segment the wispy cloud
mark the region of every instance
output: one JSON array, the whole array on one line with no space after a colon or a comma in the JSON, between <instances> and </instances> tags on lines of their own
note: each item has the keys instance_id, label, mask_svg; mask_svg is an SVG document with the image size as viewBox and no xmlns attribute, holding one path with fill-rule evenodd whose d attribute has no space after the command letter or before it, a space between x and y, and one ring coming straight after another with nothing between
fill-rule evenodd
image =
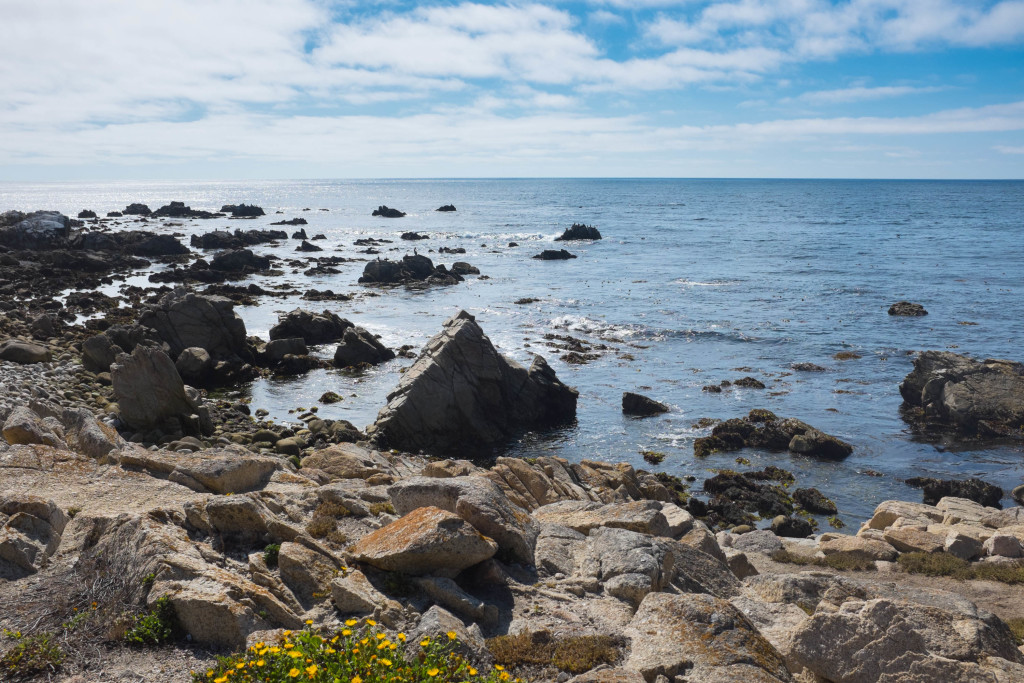
<instances>
[{"instance_id":1,"label":"wispy cloud","mask_svg":"<svg viewBox=\"0 0 1024 683\"><path fill-rule=\"evenodd\" d=\"M909 86L890 86L868 87L859 86L839 89L805 92L796 97L791 99L809 103L822 104L847 103L852 102L890 98L910 95L940 92L947 88L939 86L925 86L921 87Z\"/></svg>"}]
</instances>

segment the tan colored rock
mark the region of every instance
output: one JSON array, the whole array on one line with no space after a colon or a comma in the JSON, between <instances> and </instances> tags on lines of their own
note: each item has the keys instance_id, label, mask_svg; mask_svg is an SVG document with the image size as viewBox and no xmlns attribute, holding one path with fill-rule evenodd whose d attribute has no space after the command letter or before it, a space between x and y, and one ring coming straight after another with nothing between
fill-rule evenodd
<instances>
[{"instance_id":1,"label":"tan colored rock","mask_svg":"<svg viewBox=\"0 0 1024 683\"><path fill-rule=\"evenodd\" d=\"M827 556L837 554L853 555L873 560L895 561L899 553L887 542L872 540L856 536L851 536L839 534L824 534L822 542L819 543L819 550Z\"/></svg>"},{"instance_id":2,"label":"tan colored rock","mask_svg":"<svg viewBox=\"0 0 1024 683\"><path fill-rule=\"evenodd\" d=\"M645 683L644 677L637 671L629 669L619 668L605 668L607 669L594 670L584 673L570 679L567 683Z\"/></svg>"},{"instance_id":3,"label":"tan colored rock","mask_svg":"<svg viewBox=\"0 0 1024 683\"><path fill-rule=\"evenodd\" d=\"M781 654L764 638L744 615L727 601L709 595L652 593L646 597L625 632L633 644L624 668L638 670L648 683L653 683L658 676L674 677L685 675L687 681L751 682L792 681Z\"/></svg>"},{"instance_id":4,"label":"tan colored rock","mask_svg":"<svg viewBox=\"0 0 1024 683\"><path fill-rule=\"evenodd\" d=\"M679 542L699 550L725 563L727 559L714 534L702 523L696 522L691 530L678 540Z\"/></svg>"},{"instance_id":5,"label":"tan colored rock","mask_svg":"<svg viewBox=\"0 0 1024 683\"><path fill-rule=\"evenodd\" d=\"M482 533L496 542L504 555L523 564L532 564L536 539L539 532L539 525L526 511L510 502L495 483L483 477L475 476L446 478L410 477L388 487L388 494L397 512L403 515L425 506L436 507L456 514Z\"/></svg>"},{"instance_id":6,"label":"tan colored rock","mask_svg":"<svg viewBox=\"0 0 1024 683\"><path fill-rule=\"evenodd\" d=\"M1017 506L1001 510L991 512L980 520L980 523L988 527L997 528L1018 525L1024 525L1024 507Z\"/></svg>"},{"instance_id":7,"label":"tan colored rock","mask_svg":"<svg viewBox=\"0 0 1024 683\"><path fill-rule=\"evenodd\" d=\"M65 437L69 447L77 452L92 458L99 459L107 457L110 453L124 447L126 442L120 436L115 429L98 421L89 410L72 408L63 410L62 420L66 428Z\"/></svg>"},{"instance_id":8,"label":"tan colored rock","mask_svg":"<svg viewBox=\"0 0 1024 683\"><path fill-rule=\"evenodd\" d=\"M314 452L302 460L303 468L314 468L325 472L333 479L368 479L375 475L392 474L390 466L386 459L378 452L367 450L354 444L345 443L334 445Z\"/></svg>"},{"instance_id":9,"label":"tan colored rock","mask_svg":"<svg viewBox=\"0 0 1024 683\"><path fill-rule=\"evenodd\" d=\"M933 524L928 526L926 530L930 533L937 535L943 535L958 534L971 537L982 543L995 533L995 529L973 524L958 523L950 525L940 524Z\"/></svg>"},{"instance_id":10,"label":"tan colored rock","mask_svg":"<svg viewBox=\"0 0 1024 683\"><path fill-rule=\"evenodd\" d=\"M885 541L900 552L920 552L931 553L944 551L945 546L945 537L911 528L900 528L896 529L890 528L884 534Z\"/></svg>"},{"instance_id":11,"label":"tan colored rock","mask_svg":"<svg viewBox=\"0 0 1024 683\"><path fill-rule=\"evenodd\" d=\"M986 555L995 557L1016 558L1024 557L1024 548L1017 537L1009 534L997 533L984 542L983 546Z\"/></svg>"},{"instance_id":12,"label":"tan colored rock","mask_svg":"<svg viewBox=\"0 0 1024 683\"><path fill-rule=\"evenodd\" d=\"M396 521L365 536L348 550L358 560L387 571L397 571L415 575L424 574L453 575L466 568L490 558L497 552L498 544L483 536L471 525L456 514L434 507L421 507Z\"/></svg>"},{"instance_id":13,"label":"tan colored rock","mask_svg":"<svg viewBox=\"0 0 1024 683\"><path fill-rule=\"evenodd\" d=\"M485 625L493 625L497 622L499 614L497 606L486 603L463 590L450 578L443 577L424 577L413 579L415 584L425 596L435 603L466 619L471 623L477 623Z\"/></svg>"},{"instance_id":14,"label":"tan colored rock","mask_svg":"<svg viewBox=\"0 0 1024 683\"><path fill-rule=\"evenodd\" d=\"M744 552L730 548L723 549L730 569L740 580L759 573Z\"/></svg>"},{"instance_id":15,"label":"tan colored rock","mask_svg":"<svg viewBox=\"0 0 1024 683\"><path fill-rule=\"evenodd\" d=\"M544 576L553 576L560 573L568 576L573 574L575 569L575 557L586 542L586 536L572 529L556 524L543 524L536 543L534 561L538 571Z\"/></svg>"},{"instance_id":16,"label":"tan colored rock","mask_svg":"<svg viewBox=\"0 0 1024 683\"><path fill-rule=\"evenodd\" d=\"M890 500L881 502L877 507L868 525L870 528L883 530L892 525L897 519L905 518L917 521L926 525L935 522L941 523L945 515L934 507L920 503Z\"/></svg>"},{"instance_id":17,"label":"tan colored rock","mask_svg":"<svg viewBox=\"0 0 1024 683\"><path fill-rule=\"evenodd\" d=\"M863 600L849 599L832 611L818 611L793 634L792 662L827 680L860 683L880 681L973 680L960 674L964 663L984 661L988 657L997 656L1020 664L1024 657L1016 648L1008 627L993 615L977 608L967 601L950 600L941 607L885 599ZM939 679L922 677L929 672L944 674Z\"/></svg>"},{"instance_id":18,"label":"tan colored rock","mask_svg":"<svg viewBox=\"0 0 1024 683\"><path fill-rule=\"evenodd\" d=\"M690 532L693 528L694 524L694 518L689 512L673 503L662 503L661 511L668 524L668 530L667 535L673 538L679 538Z\"/></svg>"},{"instance_id":19,"label":"tan colored rock","mask_svg":"<svg viewBox=\"0 0 1024 683\"><path fill-rule=\"evenodd\" d=\"M793 645L793 635L809 617L802 607L792 603L763 601L747 595L742 595L730 599L730 603L744 614L757 629L760 634L766 638L788 663L790 659Z\"/></svg>"},{"instance_id":20,"label":"tan colored rock","mask_svg":"<svg viewBox=\"0 0 1024 683\"><path fill-rule=\"evenodd\" d=\"M983 542L977 538L962 533L954 532L950 532L945 538L944 548L945 552L962 559L970 561L980 556L984 553Z\"/></svg>"},{"instance_id":21,"label":"tan colored rock","mask_svg":"<svg viewBox=\"0 0 1024 683\"><path fill-rule=\"evenodd\" d=\"M446 459L427 463L422 470L421 475L430 477L445 478L460 476L465 476L482 472L483 470L467 460Z\"/></svg>"},{"instance_id":22,"label":"tan colored rock","mask_svg":"<svg viewBox=\"0 0 1024 683\"><path fill-rule=\"evenodd\" d=\"M668 523L662 512L662 504L655 501L639 501L624 503L603 504L580 501L563 501L537 508L532 514L537 521L544 523L554 523L563 525L585 534L600 527L620 528L657 536L670 536Z\"/></svg>"},{"instance_id":23,"label":"tan colored rock","mask_svg":"<svg viewBox=\"0 0 1024 683\"><path fill-rule=\"evenodd\" d=\"M2 431L3 436L7 443L12 445L25 444L42 444L57 448L65 447L64 440L33 411L26 407L16 407L7 417L3 424Z\"/></svg>"},{"instance_id":24,"label":"tan colored rock","mask_svg":"<svg viewBox=\"0 0 1024 683\"><path fill-rule=\"evenodd\" d=\"M331 584L331 593L336 609L343 614L372 614L376 606L387 600L386 596L379 592L368 580L363 572L354 569L350 569L333 580Z\"/></svg>"},{"instance_id":25,"label":"tan colored rock","mask_svg":"<svg viewBox=\"0 0 1024 683\"><path fill-rule=\"evenodd\" d=\"M246 492L264 488L276 471L289 469L291 465L278 458L256 455L239 446L230 446L223 448L209 449L182 457L164 452L153 452L137 447L129 447L118 452L118 461L124 469L140 470L185 486L197 492L222 494Z\"/></svg>"},{"instance_id":26,"label":"tan colored rock","mask_svg":"<svg viewBox=\"0 0 1024 683\"><path fill-rule=\"evenodd\" d=\"M332 582L339 568L337 559L299 543L287 542L280 545L278 564L282 580L305 607L324 600L330 595Z\"/></svg>"},{"instance_id":27,"label":"tan colored rock","mask_svg":"<svg viewBox=\"0 0 1024 683\"><path fill-rule=\"evenodd\" d=\"M986 507L972 500L955 497L944 497L936 503L936 509L944 514L943 524L955 524L963 522L972 523L977 523L990 514L999 511L994 508Z\"/></svg>"}]
</instances>

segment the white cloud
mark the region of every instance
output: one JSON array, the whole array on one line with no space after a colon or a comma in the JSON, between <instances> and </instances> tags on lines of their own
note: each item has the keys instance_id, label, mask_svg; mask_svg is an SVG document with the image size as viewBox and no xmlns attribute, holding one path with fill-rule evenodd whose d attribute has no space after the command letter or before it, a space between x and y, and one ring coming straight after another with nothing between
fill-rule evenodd
<instances>
[{"instance_id":1,"label":"white cloud","mask_svg":"<svg viewBox=\"0 0 1024 683\"><path fill-rule=\"evenodd\" d=\"M992 148L1003 154L1020 155L1024 155L1024 146L1010 146L998 145Z\"/></svg>"},{"instance_id":2,"label":"white cloud","mask_svg":"<svg viewBox=\"0 0 1024 683\"><path fill-rule=\"evenodd\" d=\"M907 95L933 93L945 90L945 88L938 86L925 86L921 87L907 86L891 86L869 87L860 86L838 89L806 92L794 98L788 98L782 101L795 100L819 104L847 103L851 102L898 97Z\"/></svg>"}]
</instances>

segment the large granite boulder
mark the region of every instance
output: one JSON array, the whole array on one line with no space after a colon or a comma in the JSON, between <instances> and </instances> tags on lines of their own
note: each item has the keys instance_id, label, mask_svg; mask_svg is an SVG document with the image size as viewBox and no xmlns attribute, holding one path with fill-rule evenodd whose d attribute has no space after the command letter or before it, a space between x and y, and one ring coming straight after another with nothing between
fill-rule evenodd
<instances>
[{"instance_id":1,"label":"large granite boulder","mask_svg":"<svg viewBox=\"0 0 1024 683\"><path fill-rule=\"evenodd\" d=\"M171 357L176 358L187 348L196 347L206 350L213 359L241 359L247 362L252 361L252 354L247 345L245 324L233 309L234 303L226 297L197 295L180 288L165 295L158 304L143 312L138 321L141 326L151 328L169 347Z\"/></svg>"},{"instance_id":2,"label":"large granite boulder","mask_svg":"<svg viewBox=\"0 0 1024 683\"><path fill-rule=\"evenodd\" d=\"M561 383L542 357L537 356L528 370L500 355L471 315L463 311L444 323L443 330L429 341L417 361L404 375L370 429L376 438L391 447L415 452L420 450L433 453L482 451L524 429L550 426L572 420L575 416L578 391Z\"/></svg>"},{"instance_id":3,"label":"large granite boulder","mask_svg":"<svg viewBox=\"0 0 1024 683\"><path fill-rule=\"evenodd\" d=\"M420 507L433 506L456 514L469 523L481 533L496 541L503 558L531 565L534 561L534 549L539 531L539 526L525 511L510 502L502 492L498 485L486 478L477 476L458 476L447 478L423 477L408 477L388 488L388 495L399 514L406 514Z\"/></svg>"},{"instance_id":4,"label":"large granite boulder","mask_svg":"<svg viewBox=\"0 0 1024 683\"><path fill-rule=\"evenodd\" d=\"M998 436L1024 438L1024 366L1019 362L989 359L979 362L967 356L948 352L926 351L914 360L914 368L901 383L900 391L905 403L904 415L912 420L920 419L928 426L950 429L965 435Z\"/></svg>"},{"instance_id":5,"label":"large granite boulder","mask_svg":"<svg viewBox=\"0 0 1024 683\"><path fill-rule=\"evenodd\" d=\"M498 548L496 543L480 534L474 527L457 515L435 507L423 507L415 510L396 521L365 536L349 549L350 554L359 561L383 570L414 574L433 574L452 577L462 570L492 557Z\"/></svg>"},{"instance_id":6,"label":"large granite boulder","mask_svg":"<svg viewBox=\"0 0 1024 683\"><path fill-rule=\"evenodd\" d=\"M703 594L681 594L651 593L645 598L625 632L632 641L631 651L625 664L626 668L638 670L648 683L653 683L660 675L672 680L684 676L689 683L755 682L760 683L792 681L782 656L758 631L742 612L723 599Z\"/></svg>"},{"instance_id":7,"label":"large granite boulder","mask_svg":"<svg viewBox=\"0 0 1024 683\"><path fill-rule=\"evenodd\" d=\"M984 675L990 658L999 658L1019 674L1024 672L1024 655L1016 648L1009 627L995 616L952 594L944 594L941 599L929 604L881 598L866 600L848 599L836 608L816 611L811 618L802 623L793 636L792 662L827 680L866 683L882 680L912 682L917 681L1020 680L1012 677L1001 679Z\"/></svg>"},{"instance_id":8,"label":"large granite boulder","mask_svg":"<svg viewBox=\"0 0 1024 683\"><path fill-rule=\"evenodd\" d=\"M198 412L198 405L186 392L184 385L171 359L162 351L153 347L137 346L131 355L121 354L111 369L111 376L114 393L118 403L121 419L129 426L140 431L162 427L169 423L182 423L182 417L187 423L189 417Z\"/></svg>"},{"instance_id":9,"label":"large granite boulder","mask_svg":"<svg viewBox=\"0 0 1024 683\"><path fill-rule=\"evenodd\" d=\"M313 345L335 342L343 338L346 331L354 326L351 322L338 316L329 310L314 312L303 309L296 309L279 318L277 325L270 329L269 336L271 340L294 338L302 338L306 344Z\"/></svg>"}]
</instances>

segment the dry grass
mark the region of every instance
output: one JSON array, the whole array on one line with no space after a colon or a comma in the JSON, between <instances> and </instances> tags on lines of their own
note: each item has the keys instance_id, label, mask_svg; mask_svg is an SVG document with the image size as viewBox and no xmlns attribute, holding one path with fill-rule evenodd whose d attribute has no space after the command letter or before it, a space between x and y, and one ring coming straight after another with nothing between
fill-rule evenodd
<instances>
[{"instance_id":1,"label":"dry grass","mask_svg":"<svg viewBox=\"0 0 1024 683\"><path fill-rule=\"evenodd\" d=\"M998 564L978 563L971 563L947 553L916 553L903 553L897 560L903 571L931 576L945 576L960 580L988 580L1013 585L1024 583L1024 563L1002 563Z\"/></svg>"},{"instance_id":2,"label":"dry grass","mask_svg":"<svg viewBox=\"0 0 1024 683\"><path fill-rule=\"evenodd\" d=\"M821 558L811 557L791 553L784 548L771 554L771 559L776 562L808 566L828 567L840 571L872 571L876 569L874 561L866 556L849 553L838 553Z\"/></svg>"}]
</instances>

